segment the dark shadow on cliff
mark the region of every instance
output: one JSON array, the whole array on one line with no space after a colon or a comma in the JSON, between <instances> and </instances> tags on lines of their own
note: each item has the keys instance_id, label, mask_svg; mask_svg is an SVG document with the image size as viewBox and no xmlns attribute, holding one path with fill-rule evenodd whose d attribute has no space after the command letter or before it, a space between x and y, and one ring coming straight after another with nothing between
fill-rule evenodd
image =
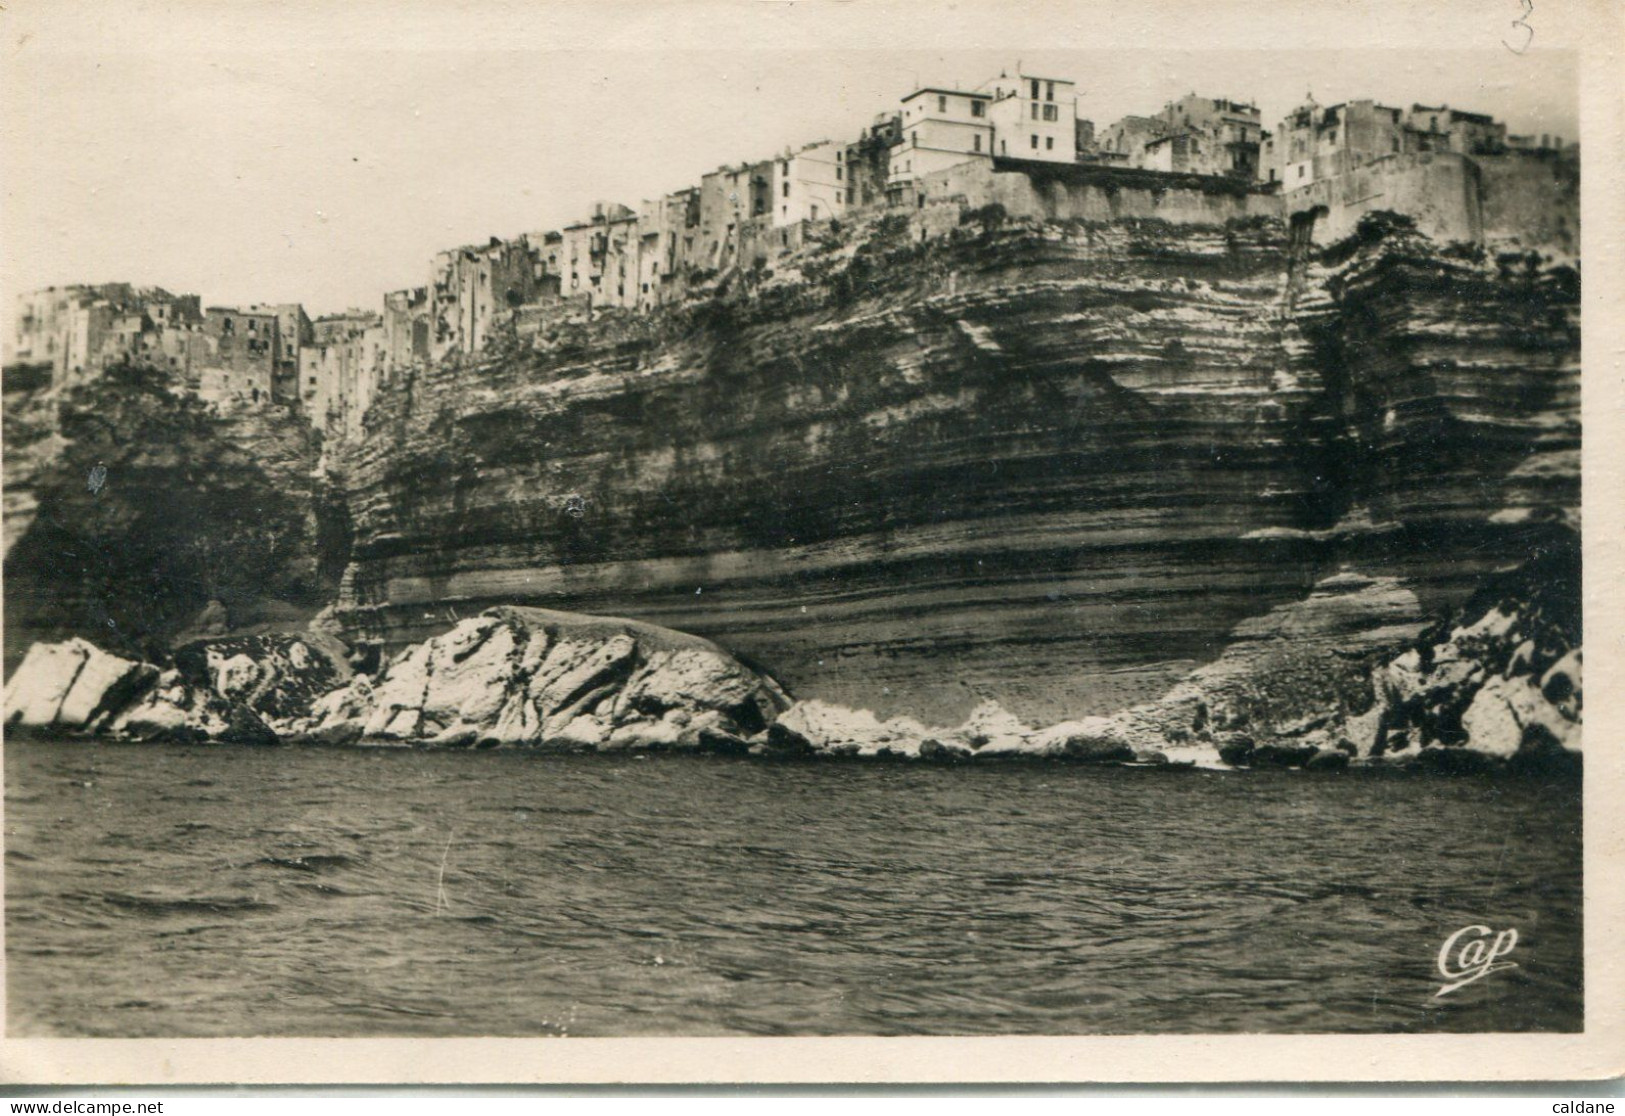
<instances>
[{"instance_id":1,"label":"dark shadow on cliff","mask_svg":"<svg viewBox=\"0 0 1625 1116\"><path fill-rule=\"evenodd\" d=\"M333 593L349 544L346 518L313 491L314 440L296 415L272 409L223 417L170 390L164 373L147 367L122 366L56 397L58 437L7 448L25 459L7 461L8 488L25 490L37 503L34 518L5 558L6 660L8 671L31 641L79 635L113 651L162 659L171 638L212 601L219 601L233 625L300 624ZM50 408L50 398L7 398L7 411Z\"/></svg>"}]
</instances>

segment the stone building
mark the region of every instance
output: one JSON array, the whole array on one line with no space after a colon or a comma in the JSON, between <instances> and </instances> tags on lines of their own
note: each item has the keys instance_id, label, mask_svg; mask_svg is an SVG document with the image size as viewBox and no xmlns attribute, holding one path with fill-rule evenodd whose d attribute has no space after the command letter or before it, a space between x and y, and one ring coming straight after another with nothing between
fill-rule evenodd
<instances>
[{"instance_id":1,"label":"stone building","mask_svg":"<svg viewBox=\"0 0 1625 1116\"><path fill-rule=\"evenodd\" d=\"M1152 169L1177 169L1194 173L1253 181L1259 177L1260 151L1262 137L1261 114L1258 106L1222 98L1210 98L1191 93L1180 100L1168 103L1157 117L1164 125L1164 138L1190 136L1184 167L1164 168L1157 164L1166 156L1148 151L1145 165Z\"/></svg>"},{"instance_id":2,"label":"stone building","mask_svg":"<svg viewBox=\"0 0 1625 1116\"><path fill-rule=\"evenodd\" d=\"M806 145L792 152L787 152L772 163L770 202L771 223L776 227L807 221L829 220L845 209L845 146L825 140ZM752 217L760 216L753 194Z\"/></svg>"},{"instance_id":3,"label":"stone building","mask_svg":"<svg viewBox=\"0 0 1625 1116\"><path fill-rule=\"evenodd\" d=\"M1404 114L1403 149L1408 152L1432 152L1445 151L1470 155L1486 155L1503 153L1508 147L1506 127L1488 115L1463 111L1444 106L1432 107L1414 104Z\"/></svg>"},{"instance_id":4,"label":"stone building","mask_svg":"<svg viewBox=\"0 0 1625 1116\"><path fill-rule=\"evenodd\" d=\"M5 361L50 366L56 383L71 383L94 376L111 364L127 360L149 361L186 374L183 358L188 351L171 337L166 347L165 334L177 335L197 328L203 319L197 295L175 296L160 288L139 288L127 283L53 287L18 295Z\"/></svg>"},{"instance_id":5,"label":"stone building","mask_svg":"<svg viewBox=\"0 0 1625 1116\"><path fill-rule=\"evenodd\" d=\"M240 309L242 314L259 315L269 314L275 317L276 323L272 354L272 399L280 404L299 405L303 399L301 375L302 350L314 342L312 322L300 303L254 304Z\"/></svg>"},{"instance_id":6,"label":"stone building","mask_svg":"<svg viewBox=\"0 0 1625 1116\"><path fill-rule=\"evenodd\" d=\"M384 344L384 373L387 378L397 371L427 362L430 354L430 319L428 287L420 287L385 293L382 325Z\"/></svg>"},{"instance_id":7,"label":"stone building","mask_svg":"<svg viewBox=\"0 0 1625 1116\"><path fill-rule=\"evenodd\" d=\"M882 204L886 201L890 150L901 141L903 115L899 113L879 114L856 142L847 145L844 162L846 170L846 188L845 203L848 210Z\"/></svg>"},{"instance_id":8,"label":"stone building","mask_svg":"<svg viewBox=\"0 0 1625 1116\"><path fill-rule=\"evenodd\" d=\"M1273 135L1274 156L1284 190L1304 188L1321 179L1343 175L1373 161L1403 152L1403 111L1368 100L1359 100L1326 107L1308 101L1283 119Z\"/></svg>"},{"instance_id":9,"label":"stone building","mask_svg":"<svg viewBox=\"0 0 1625 1116\"><path fill-rule=\"evenodd\" d=\"M636 305L644 309L653 308L681 295L685 259L692 248L695 230L699 224L698 190L690 188L641 203L637 218L638 255Z\"/></svg>"},{"instance_id":10,"label":"stone building","mask_svg":"<svg viewBox=\"0 0 1625 1116\"><path fill-rule=\"evenodd\" d=\"M1018 72L1015 77L1002 75L984 84L979 91L991 95L991 100L986 111L993 128L996 157L1067 163L1076 163L1077 149L1075 83L1070 80L1040 77Z\"/></svg>"},{"instance_id":11,"label":"stone building","mask_svg":"<svg viewBox=\"0 0 1625 1116\"><path fill-rule=\"evenodd\" d=\"M889 150L887 196L891 204L902 204L912 198L921 178L969 161L991 161L994 148L994 127L992 121L993 94L926 87L903 97L899 141Z\"/></svg>"},{"instance_id":12,"label":"stone building","mask_svg":"<svg viewBox=\"0 0 1625 1116\"><path fill-rule=\"evenodd\" d=\"M1182 132L1152 140L1145 145L1139 165L1145 169L1175 173L1210 173L1209 167L1213 154L1211 144L1202 134L1191 132Z\"/></svg>"},{"instance_id":13,"label":"stone building","mask_svg":"<svg viewBox=\"0 0 1625 1116\"><path fill-rule=\"evenodd\" d=\"M430 357L437 360L453 352L470 353L485 349L495 326L533 298L537 285L536 262L530 246L523 238L509 242L493 237L486 245L464 247L437 254L432 263L429 289Z\"/></svg>"},{"instance_id":14,"label":"stone building","mask_svg":"<svg viewBox=\"0 0 1625 1116\"><path fill-rule=\"evenodd\" d=\"M690 263L695 272L713 272L739 265L739 246L745 222L758 218L774 221L769 209L773 204L776 171L773 160L723 167L702 176L698 192L698 220L696 241Z\"/></svg>"},{"instance_id":15,"label":"stone building","mask_svg":"<svg viewBox=\"0 0 1625 1116\"><path fill-rule=\"evenodd\" d=\"M561 298L569 299L584 298L592 308L611 306L622 307L636 305L639 243L636 212L618 203L599 202L588 220L567 226L561 232L557 248Z\"/></svg>"},{"instance_id":16,"label":"stone building","mask_svg":"<svg viewBox=\"0 0 1625 1116\"><path fill-rule=\"evenodd\" d=\"M313 426L351 438L361 435L361 419L383 381L388 362L384 317L376 313L353 309L343 313L319 317L313 324L314 344L305 350L306 356L301 372L307 408Z\"/></svg>"},{"instance_id":17,"label":"stone building","mask_svg":"<svg viewBox=\"0 0 1625 1116\"><path fill-rule=\"evenodd\" d=\"M1133 168L1144 168L1146 161L1146 149L1149 144L1168 135L1167 122L1161 118L1129 115L1111 124L1100 133L1097 156L1103 161Z\"/></svg>"},{"instance_id":18,"label":"stone building","mask_svg":"<svg viewBox=\"0 0 1625 1116\"><path fill-rule=\"evenodd\" d=\"M208 340L209 351L198 373L198 394L205 400L221 404L267 405L275 398L276 358L279 351L279 317L270 307L208 307L204 316L204 333Z\"/></svg>"},{"instance_id":19,"label":"stone building","mask_svg":"<svg viewBox=\"0 0 1625 1116\"><path fill-rule=\"evenodd\" d=\"M1381 159L1404 154L1446 153L1483 156L1499 154L1512 147L1503 124L1484 114L1414 104L1407 110L1381 105L1365 99L1324 107L1309 101L1285 117L1271 138L1273 163L1285 190L1301 189L1324 179L1343 175Z\"/></svg>"}]
</instances>

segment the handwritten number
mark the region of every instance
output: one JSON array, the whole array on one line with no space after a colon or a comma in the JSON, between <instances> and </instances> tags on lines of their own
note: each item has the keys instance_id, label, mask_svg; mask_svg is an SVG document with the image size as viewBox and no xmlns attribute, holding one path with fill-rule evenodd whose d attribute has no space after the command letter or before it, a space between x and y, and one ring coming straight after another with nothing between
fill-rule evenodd
<instances>
[{"instance_id":1,"label":"handwritten number","mask_svg":"<svg viewBox=\"0 0 1625 1116\"><path fill-rule=\"evenodd\" d=\"M1502 43L1514 53L1521 55L1526 52L1534 36L1534 29L1525 21L1533 10L1533 0L1521 0L1523 11L1520 19L1513 21L1511 26L1520 29L1524 32L1522 46L1514 46L1504 38Z\"/></svg>"}]
</instances>

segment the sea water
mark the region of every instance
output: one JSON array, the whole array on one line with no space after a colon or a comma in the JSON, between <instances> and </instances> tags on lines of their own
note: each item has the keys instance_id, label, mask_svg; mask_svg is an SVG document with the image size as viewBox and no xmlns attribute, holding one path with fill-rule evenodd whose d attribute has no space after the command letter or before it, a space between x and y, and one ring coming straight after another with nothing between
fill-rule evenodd
<instances>
[{"instance_id":1,"label":"sea water","mask_svg":"<svg viewBox=\"0 0 1625 1116\"><path fill-rule=\"evenodd\" d=\"M966 766L648 755L146 745L10 738L4 755L8 1026L12 1035L166 1036L1003 1034L1577 1030L1582 1024L1580 782L1426 776L1373 771L1313 773L1096 768L1030 761ZM1509 965L1440 997L1439 950L1452 934L1471 926L1518 931Z\"/></svg>"}]
</instances>

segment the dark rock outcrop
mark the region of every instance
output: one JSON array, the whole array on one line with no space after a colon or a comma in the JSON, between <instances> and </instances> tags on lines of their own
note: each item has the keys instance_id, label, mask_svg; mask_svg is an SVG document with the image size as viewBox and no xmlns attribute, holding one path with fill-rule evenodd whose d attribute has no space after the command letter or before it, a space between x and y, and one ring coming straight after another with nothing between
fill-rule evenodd
<instances>
[{"instance_id":1,"label":"dark rock outcrop","mask_svg":"<svg viewBox=\"0 0 1625 1116\"><path fill-rule=\"evenodd\" d=\"M299 628L335 591L345 552L342 539L332 539L330 501L313 475L318 445L303 417L276 407L218 414L185 393L159 368L115 366L87 384L6 398L6 548L4 572L6 666L13 669L31 643L79 636L125 656L156 660L168 655L173 638L206 611L212 623L226 612L240 629Z\"/></svg>"}]
</instances>

